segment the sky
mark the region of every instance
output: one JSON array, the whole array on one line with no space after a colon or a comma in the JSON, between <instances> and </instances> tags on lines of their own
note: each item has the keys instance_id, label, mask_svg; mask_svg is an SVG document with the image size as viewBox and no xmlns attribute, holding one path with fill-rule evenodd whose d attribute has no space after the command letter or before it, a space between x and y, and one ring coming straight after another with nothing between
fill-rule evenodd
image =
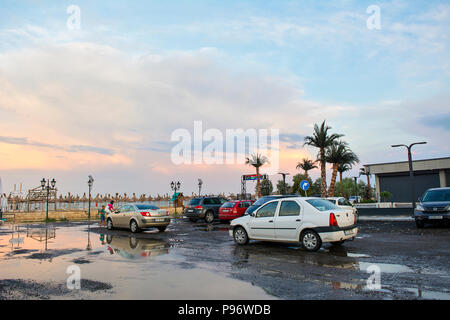
<instances>
[{"instance_id":1,"label":"sky","mask_svg":"<svg viewBox=\"0 0 450 320\"><path fill-rule=\"evenodd\" d=\"M297 174L296 164L304 157L315 159L318 150L303 146L304 137L312 133L313 124L326 120L332 132L340 133L361 160L346 176L355 176L363 164L407 160L406 150L390 148L392 144L426 141L426 145L415 146L413 159L447 157L450 153L450 4L446 1L363 1L359 0L241 1L80 1L3 0L0 9L0 174L4 193L23 183L23 191L38 186L43 177L56 179L59 192L86 193L88 174L95 176L93 193L164 194L170 192L170 181L181 181L184 194L197 193L197 178L203 179L202 193L240 192L240 175L254 173L254 169L244 164L174 164L170 156L174 146L171 136L176 129L185 129L193 133L194 121L201 121L204 130L210 129L225 133L227 129L279 129L279 171ZM375 14L369 7L374 5L379 8L379 28L368 28L368 22ZM271 174L270 178L275 184L281 175ZM320 174L316 168L310 174L316 179Z\"/></svg>"}]
</instances>

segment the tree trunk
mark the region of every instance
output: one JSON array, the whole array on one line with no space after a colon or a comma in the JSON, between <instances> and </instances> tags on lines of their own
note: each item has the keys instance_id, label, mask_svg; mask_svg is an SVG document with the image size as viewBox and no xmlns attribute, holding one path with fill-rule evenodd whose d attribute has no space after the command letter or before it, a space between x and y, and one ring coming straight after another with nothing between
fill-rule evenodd
<instances>
[{"instance_id":1,"label":"tree trunk","mask_svg":"<svg viewBox=\"0 0 450 320\"><path fill-rule=\"evenodd\" d=\"M333 167L332 176L329 189L328 191L328 195L329 197L333 197L334 196L334 192L337 175L338 164L337 163L333 163Z\"/></svg>"},{"instance_id":2,"label":"tree trunk","mask_svg":"<svg viewBox=\"0 0 450 320\"><path fill-rule=\"evenodd\" d=\"M325 198L326 196L327 191L326 176L326 162L324 159L324 151L321 151L321 191L321 197Z\"/></svg>"},{"instance_id":3,"label":"tree trunk","mask_svg":"<svg viewBox=\"0 0 450 320\"><path fill-rule=\"evenodd\" d=\"M340 195L342 198L343 194L343 190L342 177L342 172L339 172L340 178Z\"/></svg>"},{"instance_id":4,"label":"tree trunk","mask_svg":"<svg viewBox=\"0 0 450 320\"><path fill-rule=\"evenodd\" d=\"M256 185L257 193L256 191L257 195L257 198L260 198L261 196L260 184L259 171L259 167L256 167L257 181L257 187Z\"/></svg>"},{"instance_id":5,"label":"tree trunk","mask_svg":"<svg viewBox=\"0 0 450 320\"><path fill-rule=\"evenodd\" d=\"M369 174L365 175L367 176L367 188L368 186L367 193L367 199L370 200L371 198L371 194L370 179Z\"/></svg>"}]
</instances>

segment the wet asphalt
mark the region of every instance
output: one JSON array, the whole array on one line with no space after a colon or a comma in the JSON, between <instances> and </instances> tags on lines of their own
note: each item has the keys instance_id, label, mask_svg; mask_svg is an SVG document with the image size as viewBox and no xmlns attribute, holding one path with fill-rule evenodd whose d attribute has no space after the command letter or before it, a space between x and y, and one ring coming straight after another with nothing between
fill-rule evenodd
<instances>
[{"instance_id":1,"label":"wet asphalt","mask_svg":"<svg viewBox=\"0 0 450 320\"><path fill-rule=\"evenodd\" d=\"M341 246L326 244L316 253L306 252L300 245L252 241L244 246L237 246L228 233L229 225L217 222L208 225L202 222L193 223L183 218L173 220L166 231L161 233L151 229L138 234L132 234L126 230L115 230L109 231L95 223L52 223L50 230L43 225L0 226L0 299L168 299L426 299L450 299L450 250L448 245L450 237L450 227L439 225L430 226L417 230L413 221L359 221L360 230L355 240L346 242ZM77 265L82 273L81 290L72 290L67 287L67 266ZM374 270L379 270L379 288L367 281L374 278Z\"/></svg>"}]
</instances>

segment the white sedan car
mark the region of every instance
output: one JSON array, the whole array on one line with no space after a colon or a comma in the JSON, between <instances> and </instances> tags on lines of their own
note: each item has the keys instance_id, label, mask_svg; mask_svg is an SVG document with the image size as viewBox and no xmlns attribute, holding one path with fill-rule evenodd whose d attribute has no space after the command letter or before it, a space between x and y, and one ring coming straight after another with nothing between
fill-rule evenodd
<instances>
[{"instance_id":1,"label":"white sedan car","mask_svg":"<svg viewBox=\"0 0 450 320\"><path fill-rule=\"evenodd\" d=\"M246 244L250 240L257 240L298 243L302 244L307 251L316 251L320 249L322 243L327 242L334 244L342 244L345 240L353 238L357 235L358 229L356 225L356 216L352 210L346 210L338 207L327 200L319 198L307 197L297 197L293 198L286 198L274 200L266 203L251 214L232 220L230 231L230 236L232 236L237 244L242 245Z\"/></svg>"},{"instance_id":2,"label":"white sedan car","mask_svg":"<svg viewBox=\"0 0 450 320\"><path fill-rule=\"evenodd\" d=\"M357 209L353 206L351 202L344 197L328 197L327 199L337 206L343 209L346 209L353 210L354 213L357 214Z\"/></svg>"}]
</instances>

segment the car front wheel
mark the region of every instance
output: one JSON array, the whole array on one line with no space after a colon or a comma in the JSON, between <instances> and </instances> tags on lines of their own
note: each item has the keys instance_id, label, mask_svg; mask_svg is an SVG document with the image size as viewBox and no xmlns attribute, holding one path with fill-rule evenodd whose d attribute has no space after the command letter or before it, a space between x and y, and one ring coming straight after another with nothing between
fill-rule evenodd
<instances>
[{"instance_id":1,"label":"car front wheel","mask_svg":"<svg viewBox=\"0 0 450 320\"><path fill-rule=\"evenodd\" d=\"M416 226L416 227L420 229L423 228L424 228L424 221L417 219L415 220Z\"/></svg>"},{"instance_id":2,"label":"car front wheel","mask_svg":"<svg viewBox=\"0 0 450 320\"><path fill-rule=\"evenodd\" d=\"M234 240L237 244L242 245L244 245L248 243L249 239L247 233L243 227L236 227L234 230L233 234Z\"/></svg>"},{"instance_id":3,"label":"car front wheel","mask_svg":"<svg viewBox=\"0 0 450 320\"><path fill-rule=\"evenodd\" d=\"M160 226L162 227L157 227L159 231L160 232L164 232L165 231L167 227L165 226Z\"/></svg>"},{"instance_id":4,"label":"car front wheel","mask_svg":"<svg viewBox=\"0 0 450 320\"><path fill-rule=\"evenodd\" d=\"M113 224L111 219L108 219L107 222L107 228L108 230L112 230L113 228Z\"/></svg>"},{"instance_id":5,"label":"car front wheel","mask_svg":"<svg viewBox=\"0 0 450 320\"><path fill-rule=\"evenodd\" d=\"M322 244L322 242L319 235L315 232L311 230L306 230L308 231L303 232L301 238L301 243L306 250L312 252L319 250Z\"/></svg>"},{"instance_id":6,"label":"car front wheel","mask_svg":"<svg viewBox=\"0 0 450 320\"><path fill-rule=\"evenodd\" d=\"M130 224L130 229L132 233L135 233L139 232L139 227L136 221L134 220L132 220Z\"/></svg>"}]
</instances>

